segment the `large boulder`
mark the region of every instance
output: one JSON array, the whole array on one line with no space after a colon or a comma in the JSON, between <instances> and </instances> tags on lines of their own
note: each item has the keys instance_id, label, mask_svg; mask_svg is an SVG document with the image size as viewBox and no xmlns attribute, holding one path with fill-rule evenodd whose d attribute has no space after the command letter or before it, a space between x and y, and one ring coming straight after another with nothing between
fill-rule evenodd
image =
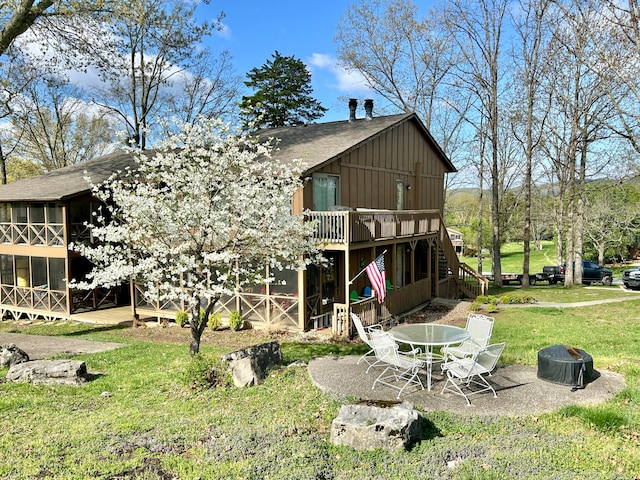
<instances>
[{"instance_id":1,"label":"large boulder","mask_svg":"<svg viewBox=\"0 0 640 480\"><path fill-rule=\"evenodd\" d=\"M227 362L233 378L234 383L237 387L241 387L255 385L262 383L271 369L278 365L282 365L282 355L279 343L276 341L266 343L257 345L227 354L222 357L223 361Z\"/></svg>"},{"instance_id":2,"label":"large boulder","mask_svg":"<svg viewBox=\"0 0 640 480\"><path fill-rule=\"evenodd\" d=\"M423 417L410 403L405 402L389 406L380 406L361 404L348 404L341 407L338 415L332 422L330 436L331 442L337 445L346 445L358 450L384 449L392 453L405 449L421 439Z\"/></svg>"},{"instance_id":3,"label":"large boulder","mask_svg":"<svg viewBox=\"0 0 640 480\"><path fill-rule=\"evenodd\" d=\"M86 382L87 370L85 362L76 360L37 360L13 365L9 370L6 377L9 380L16 382L25 382L35 384L56 384L79 385Z\"/></svg>"},{"instance_id":4,"label":"large boulder","mask_svg":"<svg viewBox=\"0 0 640 480\"><path fill-rule=\"evenodd\" d=\"M30 361L28 354L12 343L8 344L2 345L0 347L0 368L10 367L16 364Z\"/></svg>"}]
</instances>

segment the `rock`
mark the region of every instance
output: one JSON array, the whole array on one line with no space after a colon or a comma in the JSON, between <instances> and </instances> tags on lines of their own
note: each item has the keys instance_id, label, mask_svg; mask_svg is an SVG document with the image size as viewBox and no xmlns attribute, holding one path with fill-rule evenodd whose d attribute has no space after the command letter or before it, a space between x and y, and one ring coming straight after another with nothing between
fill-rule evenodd
<instances>
[{"instance_id":1,"label":"rock","mask_svg":"<svg viewBox=\"0 0 640 480\"><path fill-rule=\"evenodd\" d=\"M6 377L9 380L16 382L25 382L35 384L57 384L78 385L86 382L87 369L85 362L76 360L36 360L13 365L9 370Z\"/></svg>"},{"instance_id":2,"label":"rock","mask_svg":"<svg viewBox=\"0 0 640 480\"><path fill-rule=\"evenodd\" d=\"M0 346L0 368L10 367L16 364L30 361L28 354L12 343Z\"/></svg>"},{"instance_id":3,"label":"rock","mask_svg":"<svg viewBox=\"0 0 640 480\"><path fill-rule=\"evenodd\" d=\"M381 407L368 405L348 404L341 407L338 415L332 422L330 436L331 442L337 445L346 445L358 450L368 450L380 448L392 453L405 449L421 438L423 416L407 401L390 407Z\"/></svg>"},{"instance_id":4,"label":"rock","mask_svg":"<svg viewBox=\"0 0 640 480\"><path fill-rule=\"evenodd\" d=\"M260 384L266 377L269 370L278 365L282 365L282 355L279 343L276 341L261 344L227 354L222 357L222 360L228 363L233 378L234 384L238 387L250 386Z\"/></svg>"}]
</instances>

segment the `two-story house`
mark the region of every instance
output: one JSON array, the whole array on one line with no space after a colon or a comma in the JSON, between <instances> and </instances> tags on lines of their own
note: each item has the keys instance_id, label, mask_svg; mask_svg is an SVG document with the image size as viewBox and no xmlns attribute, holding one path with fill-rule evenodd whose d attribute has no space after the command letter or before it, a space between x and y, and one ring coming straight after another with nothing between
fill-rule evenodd
<instances>
[{"instance_id":1,"label":"two-story house","mask_svg":"<svg viewBox=\"0 0 640 480\"><path fill-rule=\"evenodd\" d=\"M365 323L383 321L424 304L434 297L476 296L486 287L484 279L459 262L442 220L445 175L456 169L415 114L372 117L372 104L367 104L365 118L356 118L353 100L349 120L271 129L259 132L260 137L279 138L278 151L273 157L283 162L298 158L305 162L304 187L292 198L293 213L304 213L317 224L316 236L322 242L326 264L309 267L306 271L272 272L277 280L271 285L260 285L221 301L218 308L224 315L233 310L240 310L244 318L257 326L269 325L302 330L331 326L338 335L348 333L347 312L352 311L361 315ZM80 277L90 266L65 246L72 241L82 241L90 232L82 227L83 222L90 219L94 206L88 185L82 178L84 169L95 182L133 162L126 154L112 155L0 187L0 262L0 310L4 314L67 318L82 308L93 308L125 302L131 297L133 315L172 318L183 307L177 303L154 304L146 300L139 285L92 292L72 292L63 279ZM365 266L384 251L388 295L381 305L372 294L367 275L357 276Z\"/></svg>"}]
</instances>

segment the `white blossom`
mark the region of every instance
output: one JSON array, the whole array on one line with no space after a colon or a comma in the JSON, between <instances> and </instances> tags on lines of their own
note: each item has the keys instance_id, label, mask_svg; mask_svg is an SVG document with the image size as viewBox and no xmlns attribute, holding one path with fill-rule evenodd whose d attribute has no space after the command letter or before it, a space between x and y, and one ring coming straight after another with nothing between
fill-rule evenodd
<instances>
[{"instance_id":1,"label":"white blossom","mask_svg":"<svg viewBox=\"0 0 640 480\"><path fill-rule=\"evenodd\" d=\"M261 142L254 137L238 133L218 120L201 120L183 127L182 131L169 138L154 152L131 151L137 163L137 168L116 173L104 183L92 186L93 194L107 205L94 219L93 237L99 241L93 246L75 244L71 247L96 265L85 282L73 286L81 288L117 285L131 278L144 287L147 296L151 301L183 300L193 313L198 312L204 299L212 306L222 295L232 294L239 288L265 280L265 266L303 268L309 255L317 255L317 247L312 239L313 225L290 213L293 194L302 187L300 162L279 162L273 150L273 141Z\"/></svg>"}]
</instances>

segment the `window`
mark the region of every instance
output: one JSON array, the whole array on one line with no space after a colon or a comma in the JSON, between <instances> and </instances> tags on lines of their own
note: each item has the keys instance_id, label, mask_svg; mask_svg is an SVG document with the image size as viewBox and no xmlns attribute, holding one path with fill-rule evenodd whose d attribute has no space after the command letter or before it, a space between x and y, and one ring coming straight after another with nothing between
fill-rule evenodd
<instances>
[{"instance_id":1,"label":"window","mask_svg":"<svg viewBox=\"0 0 640 480\"><path fill-rule=\"evenodd\" d=\"M13 223L22 224L26 224L28 220L27 217L27 203L17 203L13 205L12 213L13 215Z\"/></svg>"},{"instance_id":2,"label":"window","mask_svg":"<svg viewBox=\"0 0 640 480\"><path fill-rule=\"evenodd\" d=\"M405 210L405 183L400 180L396 180L396 210Z\"/></svg>"},{"instance_id":3,"label":"window","mask_svg":"<svg viewBox=\"0 0 640 480\"><path fill-rule=\"evenodd\" d=\"M329 210L334 206L339 204L339 177L334 175L314 174L313 177L313 198L314 202L313 209L317 211L325 211Z\"/></svg>"},{"instance_id":4,"label":"window","mask_svg":"<svg viewBox=\"0 0 640 480\"><path fill-rule=\"evenodd\" d=\"M30 272L29 257L23 256L15 256L15 269L17 280L17 286L22 287L30 287Z\"/></svg>"},{"instance_id":5,"label":"window","mask_svg":"<svg viewBox=\"0 0 640 480\"><path fill-rule=\"evenodd\" d=\"M61 204L49 203L47 206L47 222L50 224L63 224L62 206Z\"/></svg>"},{"instance_id":6,"label":"window","mask_svg":"<svg viewBox=\"0 0 640 480\"><path fill-rule=\"evenodd\" d=\"M271 283L270 292L275 295L280 294L294 295L297 294L298 288L298 272L295 270L287 269L279 270L275 268L270 271L275 280Z\"/></svg>"},{"instance_id":7,"label":"window","mask_svg":"<svg viewBox=\"0 0 640 480\"><path fill-rule=\"evenodd\" d=\"M30 223L35 224L45 224L45 205L42 203L31 203L29 209L30 207Z\"/></svg>"},{"instance_id":8,"label":"window","mask_svg":"<svg viewBox=\"0 0 640 480\"><path fill-rule=\"evenodd\" d=\"M65 260L61 258L49 258L49 288L52 290L56 290L63 291L66 289L65 278Z\"/></svg>"},{"instance_id":9,"label":"window","mask_svg":"<svg viewBox=\"0 0 640 480\"><path fill-rule=\"evenodd\" d=\"M4 285L15 285L14 280L13 261L14 263L13 255L0 255L0 282Z\"/></svg>"},{"instance_id":10,"label":"window","mask_svg":"<svg viewBox=\"0 0 640 480\"><path fill-rule=\"evenodd\" d=\"M47 262L47 258L43 257L31 257L31 268L32 286L45 289L48 288L48 281Z\"/></svg>"},{"instance_id":11,"label":"window","mask_svg":"<svg viewBox=\"0 0 640 480\"><path fill-rule=\"evenodd\" d=\"M10 223L11 221L11 209L10 204L6 203L2 203L1 205L0 203L0 223Z\"/></svg>"}]
</instances>

